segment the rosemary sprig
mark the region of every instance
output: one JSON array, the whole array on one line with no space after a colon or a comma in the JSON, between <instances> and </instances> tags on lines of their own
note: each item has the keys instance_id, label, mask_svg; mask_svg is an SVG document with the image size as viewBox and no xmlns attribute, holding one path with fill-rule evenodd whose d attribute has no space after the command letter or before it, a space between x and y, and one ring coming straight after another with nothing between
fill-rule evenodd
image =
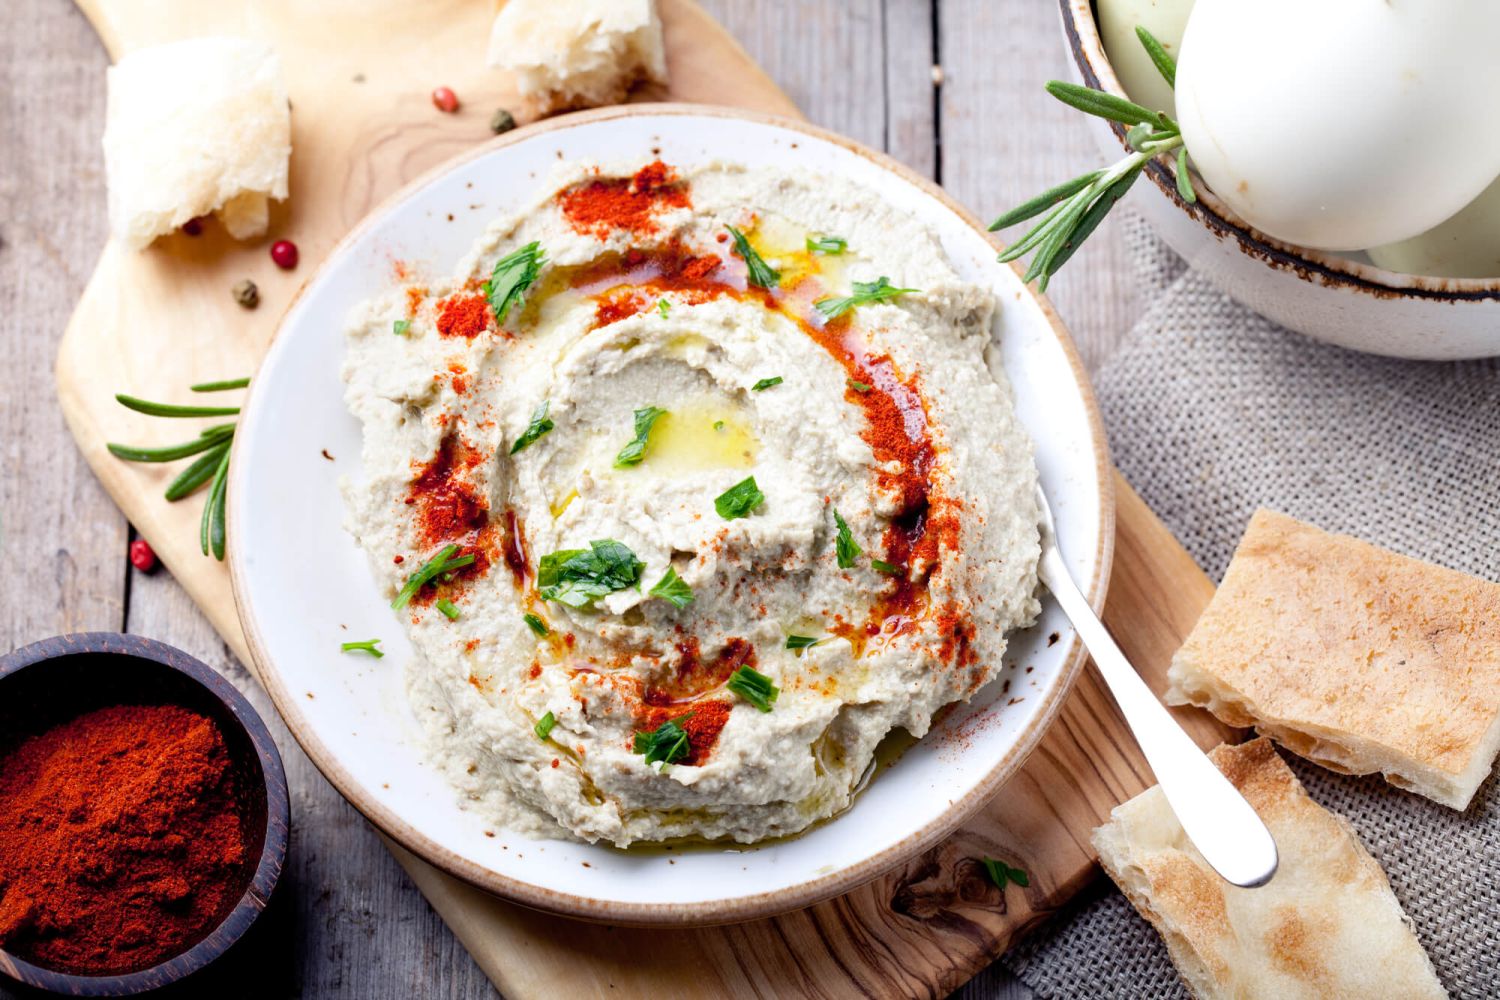
<instances>
[{"instance_id":1,"label":"rosemary sprig","mask_svg":"<svg viewBox=\"0 0 1500 1000\"><path fill-rule=\"evenodd\" d=\"M1187 167L1187 154L1178 123L1168 115L1102 91L1054 80L1045 89L1060 101L1084 113L1129 126L1126 137L1132 152L1110 167L1093 170L1054 187L1001 215L989 228L993 232L1042 215L1042 219L997 258L1003 263L1034 253L1022 281L1035 281L1043 292L1051 279L1135 182L1151 158L1176 151L1176 181L1181 198L1190 203L1197 201ZM1145 28L1137 27L1137 36L1168 85L1175 84L1175 60Z\"/></svg>"},{"instance_id":2,"label":"rosemary sprig","mask_svg":"<svg viewBox=\"0 0 1500 1000\"><path fill-rule=\"evenodd\" d=\"M225 558L227 477L231 450L236 424L229 422L211 426L201 431L198 437L180 444L158 448L148 448L110 443L106 445L109 452L122 460L138 462L168 462L195 455L201 455L173 479L164 492L165 499L173 503L208 485L208 495L200 519L200 548L205 556L212 554L220 562ZM240 407L203 407L153 402L124 394L116 394L116 400L129 409L155 416L179 418L238 415ZM214 392L248 387L250 379L246 377L194 384L190 387L193 392Z\"/></svg>"}]
</instances>

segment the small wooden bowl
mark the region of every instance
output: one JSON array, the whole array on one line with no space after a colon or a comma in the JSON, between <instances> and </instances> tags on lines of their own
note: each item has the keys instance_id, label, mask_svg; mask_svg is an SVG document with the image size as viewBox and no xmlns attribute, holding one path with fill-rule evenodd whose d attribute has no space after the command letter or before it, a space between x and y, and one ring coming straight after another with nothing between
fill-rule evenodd
<instances>
[{"instance_id":1,"label":"small wooden bowl","mask_svg":"<svg viewBox=\"0 0 1500 1000\"><path fill-rule=\"evenodd\" d=\"M27 733L38 732L90 709L131 701L182 705L213 718L223 733L235 767L241 769L249 789L264 788L264 804L251 792L252 836L248 848L260 858L241 899L218 926L184 952L151 967L124 974L96 975L67 974L36 966L0 949L0 973L30 987L58 994L87 997L128 996L176 983L210 965L242 937L265 909L280 876L288 844L289 801L283 764L271 736L257 712L233 686L203 663L181 651L151 639L116 633L81 633L42 640L0 658L0 734L14 731L18 719Z\"/></svg>"}]
</instances>

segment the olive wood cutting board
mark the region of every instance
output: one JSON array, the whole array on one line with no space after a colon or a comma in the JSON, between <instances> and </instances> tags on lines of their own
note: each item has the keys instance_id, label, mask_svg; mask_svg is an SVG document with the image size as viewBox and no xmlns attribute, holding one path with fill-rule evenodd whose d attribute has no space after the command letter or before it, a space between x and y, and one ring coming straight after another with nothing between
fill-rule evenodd
<instances>
[{"instance_id":1,"label":"olive wood cutting board","mask_svg":"<svg viewBox=\"0 0 1500 1000\"><path fill-rule=\"evenodd\" d=\"M330 249L366 212L406 181L487 139L491 110L517 104L507 79L483 64L492 5L474 0L413 4L397 0L216 0L77 0L113 58L142 45L216 32L266 38L280 51L294 107L291 200L274 208L266 239L234 244L211 222L200 236L172 235L141 254L108 242L66 330L57 362L57 390L70 429L101 482L243 662L251 662L235 615L226 568L197 551L201 495L170 505L161 494L176 468L123 463L107 453L104 442L163 443L180 430L116 405L115 392L181 402L189 384L253 373L287 304ZM510 998L598 996L939 996L963 983L1097 875L1088 835L1113 806L1152 782L1120 716L1090 667L1024 769L966 826L937 847L849 894L785 916L725 927L680 931L610 928L536 913L487 896L390 844L400 862L503 994ZM1169 658L1213 592L1211 583L1138 497L1117 476L1118 532L1106 619L1149 682L1160 689ZM795 116L796 108L724 30L690 0L661 0L672 82L641 97L721 104ZM1030 873L1029 888L995 889L973 858L998 856ZM265 249L274 238L293 239L302 253L296 271L277 271ZM1202 744L1213 744L1226 733L1201 712L1178 710ZM427 94L439 82L453 88L465 104L454 116L436 113ZM228 290L246 276L259 285L262 303L254 312L237 307Z\"/></svg>"}]
</instances>

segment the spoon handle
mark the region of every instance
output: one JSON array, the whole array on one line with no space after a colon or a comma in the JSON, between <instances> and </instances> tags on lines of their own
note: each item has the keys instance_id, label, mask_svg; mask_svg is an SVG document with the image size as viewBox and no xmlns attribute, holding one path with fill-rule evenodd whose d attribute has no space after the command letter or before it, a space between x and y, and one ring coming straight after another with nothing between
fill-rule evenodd
<instances>
[{"instance_id":1,"label":"spoon handle","mask_svg":"<svg viewBox=\"0 0 1500 1000\"><path fill-rule=\"evenodd\" d=\"M1278 853L1270 832L1246 800L1191 739L1143 681L1086 600L1066 568L1054 536L1045 498L1041 498L1044 519L1039 576L1075 627L1121 711L1169 803L1187 835L1204 859L1226 880L1240 887L1254 887L1267 883L1277 870Z\"/></svg>"}]
</instances>

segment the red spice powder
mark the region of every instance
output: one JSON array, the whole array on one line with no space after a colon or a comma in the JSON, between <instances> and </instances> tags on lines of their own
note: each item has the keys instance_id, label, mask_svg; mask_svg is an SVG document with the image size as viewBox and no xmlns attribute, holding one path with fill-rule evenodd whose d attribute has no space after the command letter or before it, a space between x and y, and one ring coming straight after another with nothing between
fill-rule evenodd
<instances>
[{"instance_id":1,"label":"red spice powder","mask_svg":"<svg viewBox=\"0 0 1500 1000\"><path fill-rule=\"evenodd\" d=\"M645 311L652 304L647 297L630 288L621 287L607 292L596 298L594 329L604 327Z\"/></svg>"},{"instance_id":2,"label":"red spice powder","mask_svg":"<svg viewBox=\"0 0 1500 1000\"><path fill-rule=\"evenodd\" d=\"M643 706L636 716L637 730L644 732L652 731L674 718L689 735L689 754L673 763L688 765L700 765L708 760L716 747L719 736L728 719L732 706L730 702L723 700L700 700L689 705L665 706Z\"/></svg>"},{"instance_id":3,"label":"red spice powder","mask_svg":"<svg viewBox=\"0 0 1500 1000\"><path fill-rule=\"evenodd\" d=\"M24 741L0 763L0 944L18 956L46 968L92 976L144 969L185 950L217 926L241 897L252 875L245 805L222 733L212 719L177 705L120 705L93 710Z\"/></svg>"},{"instance_id":4,"label":"red spice powder","mask_svg":"<svg viewBox=\"0 0 1500 1000\"><path fill-rule=\"evenodd\" d=\"M637 234L654 233L657 229L656 216L665 209L687 207L690 203L686 185L679 181L675 170L658 160L643 167L632 178L595 178L558 193L557 200L565 218L575 230L606 239L613 230L623 229Z\"/></svg>"},{"instance_id":5,"label":"red spice powder","mask_svg":"<svg viewBox=\"0 0 1500 1000\"><path fill-rule=\"evenodd\" d=\"M461 477L482 463L483 455L451 435L442 440L437 455L417 473L405 503L417 506L416 519L420 540L428 546L455 541L483 528L488 520L488 507L474 486Z\"/></svg>"},{"instance_id":6,"label":"red spice powder","mask_svg":"<svg viewBox=\"0 0 1500 1000\"><path fill-rule=\"evenodd\" d=\"M722 649L711 660L704 660L701 655L699 640L693 636L687 636L675 644L678 657L672 673L647 687L642 698L647 705L660 706L682 705L722 686L740 666L755 667L757 662L755 649L748 640L738 637L729 638Z\"/></svg>"},{"instance_id":7,"label":"red spice powder","mask_svg":"<svg viewBox=\"0 0 1500 1000\"><path fill-rule=\"evenodd\" d=\"M448 297L438 305L437 330L441 336L471 339L489 330L491 311L487 299L481 294Z\"/></svg>"}]
</instances>

